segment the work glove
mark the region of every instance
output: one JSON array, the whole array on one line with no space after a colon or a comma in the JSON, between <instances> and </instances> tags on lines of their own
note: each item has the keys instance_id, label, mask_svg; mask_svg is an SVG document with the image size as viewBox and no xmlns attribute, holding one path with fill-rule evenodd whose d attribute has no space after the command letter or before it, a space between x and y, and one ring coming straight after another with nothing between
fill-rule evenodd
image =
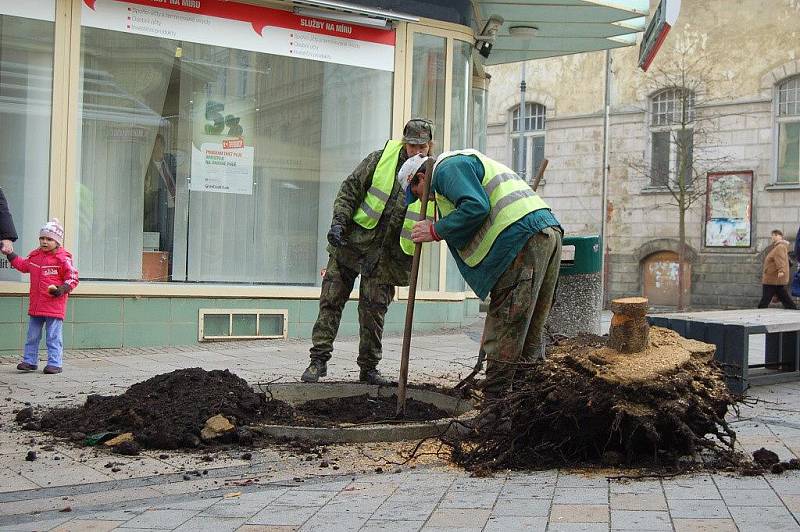
<instances>
[{"instance_id":1,"label":"work glove","mask_svg":"<svg viewBox=\"0 0 800 532\"><path fill-rule=\"evenodd\" d=\"M334 247L341 247L344 243L344 226L339 224L333 224L330 229L327 235L327 239L330 244Z\"/></svg>"}]
</instances>

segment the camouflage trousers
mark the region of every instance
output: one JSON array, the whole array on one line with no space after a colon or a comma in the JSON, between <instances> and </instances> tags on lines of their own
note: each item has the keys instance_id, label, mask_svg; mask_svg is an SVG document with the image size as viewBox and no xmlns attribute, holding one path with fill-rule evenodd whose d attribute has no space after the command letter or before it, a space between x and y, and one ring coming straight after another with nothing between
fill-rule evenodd
<instances>
[{"instance_id":1,"label":"camouflage trousers","mask_svg":"<svg viewBox=\"0 0 800 532\"><path fill-rule=\"evenodd\" d=\"M355 280L360 273L341 264L334 258L330 256L325 275L322 282L319 313L312 332L312 347L310 351L310 359L318 361L327 362L331 357L333 346L339 327L343 309L353 288ZM382 337L385 316L389 304L394 296L394 286L382 283L374 278L362 276L359 292L358 308L359 324L359 354L356 362L362 370L374 369L382 358Z\"/></svg>"},{"instance_id":2,"label":"camouflage trousers","mask_svg":"<svg viewBox=\"0 0 800 532\"><path fill-rule=\"evenodd\" d=\"M486 379L483 390L489 396L498 396L510 388L519 364L530 363L543 357L543 334L545 323L551 307L559 274L561 251L561 233L558 229L550 227L530 237L513 262L498 280L491 292L491 298L484 329L483 345L487 360Z\"/></svg>"}]
</instances>

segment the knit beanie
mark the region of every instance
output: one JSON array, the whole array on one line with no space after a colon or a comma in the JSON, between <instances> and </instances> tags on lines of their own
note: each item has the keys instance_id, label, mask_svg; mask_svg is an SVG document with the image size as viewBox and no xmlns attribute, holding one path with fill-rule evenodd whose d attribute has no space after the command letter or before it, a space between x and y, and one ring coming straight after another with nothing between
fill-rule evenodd
<instances>
[{"instance_id":1,"label":"knit beanie","mask_svg":"<svg viewBox=\"0 0 800 532\"><path fill-rule=\"evenodd\" d=\"M409 184L425 162L432 157L419 154L407 159L400 169L397 175L397 179L403 191L404 191L407 205L414 202L416 199L411 190Z\"/></svg>"},{"instance_id":2,"label":"knit beanie","mask_svg":"<svg viewBox=\"0 0 800 532\"><path fill-rule=\"evenodd\" d=\"M63 245L64 233L64 229L57 218L53 218L41 227L39 234L40 237L48 237L56 241L60 246Z\"/></svg>"}]
</instances>

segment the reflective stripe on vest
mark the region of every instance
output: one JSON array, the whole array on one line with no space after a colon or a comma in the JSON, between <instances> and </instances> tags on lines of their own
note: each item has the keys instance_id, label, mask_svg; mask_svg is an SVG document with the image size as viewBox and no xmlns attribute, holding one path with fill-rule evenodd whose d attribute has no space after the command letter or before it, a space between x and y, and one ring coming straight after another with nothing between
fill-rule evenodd
<instances>
[{"instance_id":1,"label":"reflective stripe on vest","mask_svg":"<svg viewBox=\"0 0 800 532\"><path fill-rule=\"evenodd\" d=\"M401 231L400 242L401 249L408 255L413 255L415 250L415 244L411 239L411 234L414 224L421 220L421 200L416 200L408 206ZM434 201L429 200L426 207L428 220L434 222L435 205Z\"/></svg>"},{"instance_id":2,"label":"reflective stripe on vest","mask_svg":"<svg viewBox=\"0 0 800 532\"><path fill-rule=\"evenodd\" d=\"M470 155L480 160L484 168L483 187L489 197L490 205L489 215L465 248L459 250L459 255L469 267L476 267L487 255L498 235L509 226L531 212L544 208L549 208L545 202L538 196L524 180L507 167L474 150L463 150L443 154L437 160L433 173L435 182L436 168L441 161L453 155ZM454 204L440 194L436 194L436 202L443 219L456 209Z\"/></svg>"},{"instance_id":3,"label":"reflective stripe on vest","mask_svg":"<svg viewBox=\"0 0 800 532\"><path fill-rule=\"evenodd\" d=\"M377 224L391 194L395 181L398 159L403 143L397 140L389 140L386 144L373 174L372 183L362 203L353 216L353 221L367 229L373 229Z\"/></svg>"}]
</instances>

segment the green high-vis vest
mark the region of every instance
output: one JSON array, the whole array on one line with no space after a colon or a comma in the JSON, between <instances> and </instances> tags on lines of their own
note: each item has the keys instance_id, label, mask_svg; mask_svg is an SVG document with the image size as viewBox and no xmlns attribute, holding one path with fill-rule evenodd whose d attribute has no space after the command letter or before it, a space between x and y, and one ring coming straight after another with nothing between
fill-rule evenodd
<instances>
[{"instance_id":1,"label":"green high-vis vest","mask_svg":"<svg viewBox=\"0 0 800 532\"><path fill-rule=\"evenodd\" d=\"M389 140L386 144L373 174L372 183L362 203L353 216L353 221L366 229L373 229L377 224L391 194L395 182L398 158L403 145L402 141L394 140Z\"/></svg>"},{"instance_id":2,"label":"green high-vis vest","mask_svg":"<svg viewBox=\"0 0 800 532\"><path fill-rule=\"evenodd\" d=\"M421 220L421 200L416 200L408 206L404 220L400 238L400 246L404 253L413 256L415 249L415 244L411 239L411 232L415 223ZM426 218L433 223L435 219L435 206L434 201L429 200L426 207L427 213Z\"/></svg>"},{"instance_id":3,"label":"green high-vis vest","mask_svg":"<svg viewBox=\"0 0 800 532\"><path fill-rule=\"evenodd\" d=\"M485 221L467 245L457 252L468 266L475 267L485 258L497 237L502 231L531 212L549 207L531 188L525 181L509 168L487 157L478 151L469 149L450 152L440 155L433 170L433 180L435 184L437 166L445 159L457 155L467 155L475 157L483 163L484 173L482 185L490 201L490 211ZM436 194L436 203L443 219L455 210L456 206L441 194Z\"/></svg>"}]
</instances>

